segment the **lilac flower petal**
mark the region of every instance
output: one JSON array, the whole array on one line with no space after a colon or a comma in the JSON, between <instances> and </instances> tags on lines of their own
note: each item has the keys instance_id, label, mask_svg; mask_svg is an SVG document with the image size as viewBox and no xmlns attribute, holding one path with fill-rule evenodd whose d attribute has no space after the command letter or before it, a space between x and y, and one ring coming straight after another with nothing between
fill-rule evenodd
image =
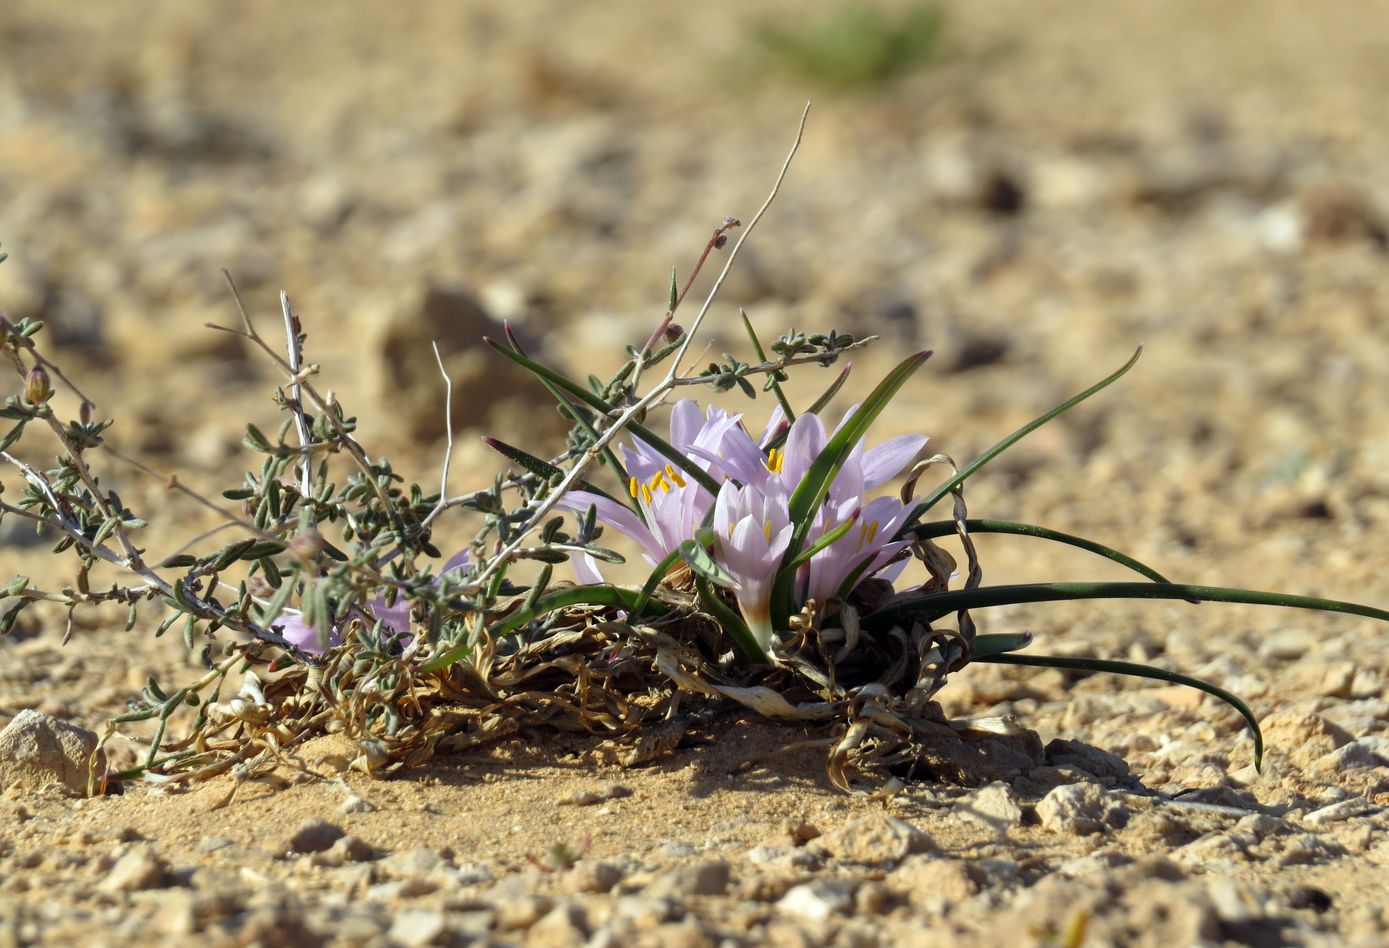
<instances>
[{"instance_id":1,"label":"lilac flower petal","mask_svg":"<svg viewBox=\"0 0 1389 948\"><path fill-rule=\"evenodd\" d=\"M604 580L598 568L596 559L587 553L571 555L570 562L580 585L598 585L603 584Z\"/></svg>"},{"instance_id":2,"label":"lilac flower petal","mask_svg":"<svg viewBox=\"0 0 1389 948\"><path fill-rule=\"evenodd\" d=\"M780 405L775 406L758 442L759 445L765 446L781 428L785 422L785 414Z\"/></svg>"},{"instance_id":3,"label":"lilac flower petal","mask_svg":"<svg viewBox=\"0 0 1389 948\"><path fill-rule=\"evenodd\" d=\"M705 423L705 419L696 402L689 399L684 399L675 403L672 409L670 421L671 444L678 450L683 450L694 443Z\"/></svg>"},{"instance_id":4,"label":"lilac flower petal","mask_svg":"<svg viewBox=\"0 0 1389 948\"><path fill-rule=\"evenodd\" d=\"M465 548L446 561L439 573L440 576L455 571L465 570L468 567L470 554L469 549Z\"/></svg>"},{"instance_id":5,"label":"lilac flower petal","mask_svg":"<svg viewBox=\"0 0 1389 948\"><path fill-rule=\"evenodd\" d=\"M785 456L782 468L782 478L793 487L798 485L814 461L824 449L826 442L826 436L823 424L817 416L808 413L800 415L790 428L785 447Z\"/></svg>"},{"instance_id":6,"label":"lilac flower petal","mask_svg":"<svg viewBox=\"0 0 1389 948\"><path fill-rule=\"evenodd\" d=\"M665 555L653 533L632 510L609 498L586 491L571 491L558 501L556 507L584 514L590 506L596 508L596 517L641 544L646 551L658 559Z\"/></svg>"},{"instance_id":7,"label":"lilac flower petal","mask_svg":"<svg viewBox=\"0 0 1389 948\"><path fill-rule=\"evenodd\" d=\"M897 476L916 456L928 441L928 437L915 435L904 435L890 439L867 450L863 459L862 466L865 490L873 490Z\"/></svg>"},{"instance_id":8,"label":"lilac flower petal","mask_svg":"<svg viewBox=\"0 0 1389 948\"><path fill-rule=\"evenodd\" d=\"M281 636L307 654L316 655L322 654L328 644L316 626L310 625L304 621L300 612L296 610L285 610L272 625L278 628Z\"/></svg>"}]
</instances>

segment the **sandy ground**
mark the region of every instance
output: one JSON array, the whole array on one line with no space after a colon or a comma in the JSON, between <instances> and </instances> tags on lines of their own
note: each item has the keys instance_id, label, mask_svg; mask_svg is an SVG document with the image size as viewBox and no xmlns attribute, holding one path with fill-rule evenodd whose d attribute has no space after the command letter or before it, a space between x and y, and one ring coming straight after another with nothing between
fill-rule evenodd
<instances>
[{"instance_id":1,"label":"sandy ground","mask_svg":"<svg viewBox=\"0 0 1389 948\"><path fill-rule=\"evenodd\" d=\"M753 39L759 23L805 20L800 4L709 1L695 9L635 3L241 5L214 15L184 4L10 4L0 26L0 310L49 320L60 360L116 419L112 443L212 494L237 480L244 422L273 426L272 376L248 351L201 326L236 318L217 268L231 270L254 311L273 321L280 287L292 293L326 381L362 419L362 440L424 482L436 478L443 420L427 342L440 338L461 386L455 490L488 482L497 466L472 436L483 430L556 446L542 397L473 345L490 320L512 319L548 359L578 372L605 370L658 319L671 265L684 272L722 216L749 217L769 187L808 95L817 100L801 155L711 315L715 353L742 344L733 318L741 305L764 332L833 328L885 337L855 364L863 387L910 346L937 352L874 434L919 430L960 460L1147 348L1121 385L1030 438L969 485L972 514L1037 522L1112 543L1182 580L1389 603L1388 132L1381 116L1389 79L1384 3L947 3L944 55L928 69L868 91L831 91L767 65ZM97 800L5 787L0 805L0 943L384 944L1383 944L1389 921L1389 629L1366 620L1205 603L1012 607L976 615L986 631L1033 630L1039 651L1157 661L1219 682L1253 704L1271 743L1261 776L1237 715L1207 697L1154 683L972 666L940 696L951 714L1013 713L1049 746L1044 760L987 789L914 784L888 802L843 797L829 786L820 748L773 753L816 732L732 718L651 766L629 770L595 762L593 744L544 733L377 781L340 767L350 751L332 737L303 749L273 784L216 781L180 793L143 785ZM121 632L121 616L84 616L65 647L61 614L40 614L0 643L0 724L30 707L98 731L152 673L175 682L195 667L174 637ZM1023 538L984 537L979 545L988 582L1122 578L1110 564ZM176 546L202 528L199 511L117 466L103 472L155 525L151 540ZM0 572L56 582L61 573L23 528L2 526Z\"/></svg>"}]
</instances>

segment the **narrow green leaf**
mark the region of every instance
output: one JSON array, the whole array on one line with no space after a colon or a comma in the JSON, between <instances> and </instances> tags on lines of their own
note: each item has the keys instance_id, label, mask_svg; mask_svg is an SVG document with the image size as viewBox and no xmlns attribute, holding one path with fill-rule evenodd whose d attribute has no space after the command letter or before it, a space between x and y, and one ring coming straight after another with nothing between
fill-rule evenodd
<instances>
[{"instance_id":1,"label":"narrow green leaf","mask_svg":"<svg viewBox=\"0 0 1389 948\"><path fill-rule=\"evenodd\" d=\"M28 599L19 599L0 616L0 636L8 634L17 622L19 615L32 601Z\"/></svg>"},{"instance_id":2,"label":"narrow green leaf","mask_svg":"<svg viewBox=\"0 0 1389 948\"><path fill-rule=\"evenodd\" d=\"M246 430L246 435L243 440L246 445L254 450L258 450L264 452L270 452L272 448L271 444L260 429L253 424L248 424Z\"/></svg>"},{"instance_id":3,"label":"narrow green leaf","mask_svg":"<svg viewBox=\"0 0 1389 948\"><path fill-rule=\"evenodd\" d=\"M681 559L697 576L724 588L736 589L738 584L735 578L710 554L705 545L708 541L698 537L683 541L676 551Z\"/></svg>"},{"instance_id":4,"label":"narrow green leaf","mask_svg":"<svg viewBox=\"0 0 1389 948\"><path fill-rule=\"evenodd\" d=\"M609 415L615 411L613 406L573 381L517 352L500 346L493 340L484 338L486 342L505 357L523 366L539 377L549 381L604 414ZM632 433L646 442L685 474L716 496L721 485L683 454L679 452L665 440L634 420L627 426Z\"/></svg>"},{"instance_id":5,"label":"narrow green leaf","mask_svg":"<svg viewBox=\"0 0 1389 948\"><path fill-rule=\"evenodd\" d=\"M195 565L198 561L197 557L190 554L177 554L166 559L159 564L159 568L181 568Z\"/></svg>"},{"instance_id":6,"label":"narrow green leaf","mask_svg":"<svg viewBox=\"0 0 1389 948\"><path fill-rule=\"evenodd\" d=\"M776 373L769 373L767 380L767 386L774 392L788 423L793 422L796 416L778 381ZM768 362L764 349L757 336L749 318L744 310L740 308L739 312L745 329L759 361Z\"/></svg>"},{"instance_id":7,"label":"narrow green leaf","mask_svg":"<svg viewBox=\"0 0 1389 948\"><path fill-rule=\"evenodd\" d=\"M539 599L546 591L552 576L552 567L548 564L543 567L524 600L524 607L533 609Z\"/></svg>"},{"instance_id":8,"label":"narrow green leaf","mask_svg":"<svg viewBox=\"0 0 1389 948\"><path fill-rule=\"evenodd\" d=\"M28 587L30 578L26 575L16 575L2 588L0 588L0 598L5 598L16 595L20 592Z\"/></svg>"},{"instance_id":9,"label":"narrow green leaf","mask_svg":"<svg viewBox=\"0 0 1389 948\"><path fill-rule=\"evenodd\" d=\"M1133 355L1122 367L1099 382L1013 432L977 457L952 477L939 486L914 508L900 532L899 537L912 525L918 522L927 511L971 476L1008 448L1035 430L1107 387L1128 372L1137 361L1144 349L1140 345Z\"/></svg>"},{"instance_id":10,"label":"narrow green leaf","mask_svg":"<svg viewBox=\"0 0 1389 948\"><path fill-rule=\"evenodd\" d=\"M257 543L256 538L247 538L232 544L220 551L213 563L213 569L219 572L225 569L235 562L243 558L243 555Z\"/></svg>"},{"instance_id":11,"label":"narrow green leaf","mask_svg":"<svg viewBox=\"0 0 1389 948\"><path fill-rule=\"evenodd\" d=\"M241 553L239 558L245 560L256 560L282 552L286 548L286 544L272 540L258 540L249 545L246 550Z\"/></svg>"},{"instance_id":12,"label":"narrow green leaf","mask_svg":"<svg viewBox=\"0 0 1389 948\"><path fill-rule=\"evenodd\" d=\"M483 442L527 471L548 482L560 479L564 474L563 469L523 450L494 437L483 437Z\"/></svg>"},{"instance_id":13,"label":"narrow green leaf","mask_svg":"<svg viewBox=\"0 0 1389 948\"><path fill-rule=\"evenodd\" d=\"M295 587L296 582L282 582L268 604L261 612L261 619L260 624L264 627L268 628L278 619Z\"/></svg>"},{"instance_id":14,"label":"narrow green leaf","mask_svg":"<svg viewBox=\"0 0 1389 948\"><path fill-rule=\"evenodd\" d=\"M1250 708L1234 694L1209 682L1179 673L1136 663L1113 660L1027 655L997 654L980 656L976 653L975 660L979 662L1112 673L1185 685L1214 696L1235 709L1244 719L1251 730L1254 741L1254 759L1256 770L1261 769L1264 750L1264 739L1257 720Z\"/></svg>"},{"instance_id":15,"label":"narrow green leaf","mask_svg":"<svg viewBox=\"0 0 1389 948\"><path fill-rule=\"evenodd\" d=\"M559 480L565 473L563 469L508 443L493 437L483 437L483 442L527 471L548 482ZM575 488L599 495L630 507L628 504L589 482L582 480L576 483ZM623 471L623 482L626 482L625 471Z\"/></svg>"},{"instance_id":16,"label":"narrow green leaf","mask_svg":"<svg viewBox=\"0 0 1389 948\"><path fill-rule=\"evenodd\" d=\"M1110 582L1048 583L994 586L917 596L900 600L862 619L865 628L886 628L893 624L908 625L912 620L933 621L955 611L1021 603L1100 599L1148 599L1189 600L1263 605L1345 613L1389 622L1389 611L1349 602L1242 589L1166 583Z\"/></svg>"},{"instance_id":17,"label":"narrow green leaf","mask_svg":"<svg viewBox=\"0 0 1389 948\"><path fill-rule=\"evenodd\" d=\"M669 291L668 313L674 313L679 303L677 272L676 268L672 267L670 276Z\"/></svg>"},{"instance_id":18,"label":"narrow green leaf","mask_svg":"<svg viewBox=\"0 0 1389 948\"><path fill-rule=\"evenodd\" d=\"M842 388L851 373L852 364L850 363L845 366L826 390L812 404L806 411L812 413L819 413L829 404Z\"/></svg>"},{"instance_id":19,"label":"narrow green leaf","mask_svg":"<svg viewBox=\"0 0 1389 948\"><path fill-rule=\"evenodd\" d=\"M654 569L644 584L633 608L631 617L633 621L639 618L660 583L677 560L681 558L681 551L677 548L666 555Z\"/></svg>"},{"instance_id":20,"label":"narrow green leaf","mask_svg":"<svg viewBox=\"0 0 1389 948\"><path fill-rule=\"evenodd\" d=\"M993 533L1029 536L1073 546L1105 557L1156 582L1169 583L1168 579L1150 567L1114 549L1094 541L1031 524L1012 521L985 519L966 519L964 523L969 533ZM956 535L956 521L946 520L915 525L906 529L902 536L912 535L922 539L932 539Z\"/></svg>"},{"instance_id":21,"label":"narrow green leaf","mask_svg":"<svg viewBox=\"0 0 1389 948\"><path fill-rule=\"evenodd\" d=\"M21 436L27 421L20 421L2 438L0 438L0 451L8 450Z\"/></svg>"},{"instance_id":22,"label":"narrow green leaf","mask_svg":"<svg viewBox=\"0 0 1389 948\"><path fill-rule=\"evenodd\" d=\"M834 543L848 532L860 520L857 511L853 516L826 533L794 557L781 571L789 570L793 571L803 564L809 561L813 556Z\"/></svg>"},{"instance_id":23,"label":"narrow green leaf","mask_svg":"<svg viewBox=\"0 0 1389 948\"><path fill-rule=\"evenodd\" d=\"M972 660L981 661L991 656L1017 651L1026 648L1034 639L1030 632L1022 633L986 634L976 636L973 645Z\"/></svg>"}]
</instances>

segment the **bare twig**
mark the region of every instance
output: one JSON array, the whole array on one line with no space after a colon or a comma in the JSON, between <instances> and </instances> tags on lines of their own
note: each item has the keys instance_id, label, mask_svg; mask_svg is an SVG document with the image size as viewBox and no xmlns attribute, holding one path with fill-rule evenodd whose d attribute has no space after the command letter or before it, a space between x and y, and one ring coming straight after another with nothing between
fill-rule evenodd
<instances>
[{"instance_id":1,"label":"bare twig","mask_svg":"<svg viewBox=\"0 0 1389 948\"><path fill-rule=\"evenodd\" d=\"M673 380L678 373L681 362L719 292L737 257L742 246L776 197L801 143L811 104L807 102L799 123L794 142L788 154L768 196L741 233L699 312L686 332L683 343L674 358L666 377L667 382Z\"/></svg>"},{"instance_id":2,"label":"bare twig","mask_svg":"<svg viewBox=\"0 0 1389 948\"><path fill-rule=\"evenodd\" d=\"M454 445L454 440L451 409L453 389L453 382L445 367L436 341L431 343L436 362L446 387L445 406L446 448L442 465L439 501L422 522L421 526L427 528L432 522L446 507L447 488Z\"/></svg>"},{"instance_id":3,"label":"bare twig","mask_svg":"<svg viewBox=\"0 0 1389 948\"><path fill-rule=\"evenodd\" d=\"M684 340L664 378L645 395L626 408L576 460L564 477L534 509L533 513L516 531L509 542L500 548L469 582L459 590L463 593L477 592L499 570L511 561L522 547L527 536L543 522L564 495L581 479L582 475L626 426L664 398L677 384L680 363L721 288L745 241L777 195L801 142L810 106L808 102L800 120L794 142L775 180L770 193L740 236Z\"/></svg>"},{"instance_id":4,"label":"bare twig","mask_svg":"<svg viewBox=\"0 0 1389 948\"><path fill-rule=\"evenodd\" d=\"M289 407L294 419L300 444L304 454L301 463L301 475L300 494L307 499L310 495L312 484L312 464L310 455L311 433L303 410L302 397L302 382L294 381L291 385L291 403ZM302 371L299 322L293 313L289 297L285 291L280 290L280 299L287 343L288 362L292 378L297 379Z\"/></svg>"},{"instance_id":5,"label":"bare twig","mask_svg":"<svg viewBox=\"0 0 1389 948\"><path fill-rule=\"evenodd\" d=\"M383 489L364 449L343 427L329 403L304 379L318 370L312 365L304 367L297 372L276 352L256 330L230 274L224 269L222 273L231 291L243 323L244 329L238 330L212 323L204 324L209 328L239 336L253 343L294 382L301 386L301 390L334 429L337 442L347 449L347 453L367 480L398 533L403 537L406 533L405 526L390 499Z\"/></svg>"}]
</instances>

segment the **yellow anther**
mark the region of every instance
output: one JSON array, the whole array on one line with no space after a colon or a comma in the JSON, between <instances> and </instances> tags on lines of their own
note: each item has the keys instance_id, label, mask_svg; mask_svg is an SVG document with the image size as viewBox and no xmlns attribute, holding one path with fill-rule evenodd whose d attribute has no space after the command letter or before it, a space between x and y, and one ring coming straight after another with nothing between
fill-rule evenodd
<instances>
[{"instance_id":1,"label":"yellow anther","mask_svg":"<svg viewBox=\"0 0 1389 948\"><path fill-rule=\"evenodd\" d=\"M670 479L678 486L682 488L686 486L686 479L671 464L667 464L665 470Z\"/></svg>"},{"instance_id":2,"label":"yellow anther","mask_svg":"<svg viewBox=\"0 0 1389 948\"><path fill-rule=\"evenodd\" d=\"M638 478L635 476L631 476L629 483L629 494L634 498L638 496L640 483Z\"/></svg>"},{"instance_id":3,"label":"yellow anther","mask_svg":"<svg viewBox=\"0 0 1389 948\"><path fill-rule=\"evenodd\" d=\"M785 451L782 449L773 448L769 450L766 462L767 469L774 473L781 473L785 462Z\"/></svg>"},{"instance_id":4,"label":"yellow anther","mask_svg":"<svg viewBox=\"0 0 1389 948\"><path fill-rule=\"evenodd\" d=\"M643 484L640 488L643 500L649 504L652 500L653 494L651 488L647 485Z\"/></svg>"},{"instance_id":5,"label":"yellow anther","mask_svg":"<svg viewBox=\"0 0 1389 948\"><path fill-rule=\"evenodd\" d=\"M768 541L770 541L772 532L772 523L770 519L766 519L764 522L764 538Z\"/></svg>"},{"instance_id":6,"label":"yellow anther","mask_svg":"<svg viewBox=\"0 0 1389 948\"><path fill-rule=\"evenodd\" d=\"M654 490L659 489L665 492L669 492L670 486L666 479L664 470L657 472L650 482L650 487Z\"/></svg>"}]
</instances>

